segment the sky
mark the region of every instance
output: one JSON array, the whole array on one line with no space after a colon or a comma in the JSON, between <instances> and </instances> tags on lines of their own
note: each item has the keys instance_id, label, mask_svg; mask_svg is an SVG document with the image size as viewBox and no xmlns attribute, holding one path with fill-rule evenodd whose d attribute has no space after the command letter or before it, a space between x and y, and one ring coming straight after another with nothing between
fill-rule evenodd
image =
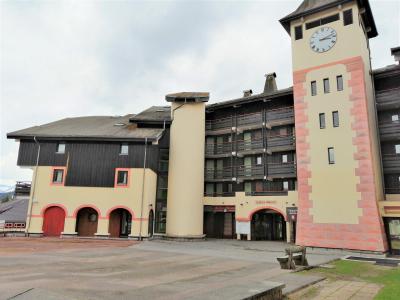
<instances>
[{"instance_id":1,"label":"sky","mask_svg":"<svg viewBox=\"0 0 400 300\"><path fill-rule=\"evenodd\" d=\"M31 180L32 170L17 167L18 142L6 139L6 133L68 117L88 115L122 115L139 112L152 105L165 105L165 95L172 92L189 91L207 91L211 93L210 103L240 97L244 89L252 89L256 93L262 92L265 73L277 72L278 89L292 86L290 37L277 20L297 9L301 0L227 1L98 1L81 0L71 1L33 1L1 0L0 5L0 185L14 185L17 180ZM380 36L371 40L373 69L395 63L389 52L391 47L400 46L400 0L370 0Z\"/></svg>"}]
</instances>

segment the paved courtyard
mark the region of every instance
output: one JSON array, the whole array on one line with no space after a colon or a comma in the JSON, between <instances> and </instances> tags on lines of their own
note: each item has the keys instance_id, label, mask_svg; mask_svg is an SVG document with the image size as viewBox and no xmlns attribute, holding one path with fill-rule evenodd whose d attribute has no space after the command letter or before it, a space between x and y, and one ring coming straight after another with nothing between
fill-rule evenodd
<instances>
[{"instance_id":1,"label":"paved courtyard","mask_svg":"<svg viewBox=\"0 0 400 300\"><path fill-rule=\"evenodd\" d=\"M124 241L71 240L49 239L0 238L0 299L85 299L217 299L221 298L240 299L240 295L245 295L257 292L268 282L286 283L285 293L309 284L320 281L322 277L301 275L280 269L275 257L282 255L287 244L276 242L255 242L228 240L215 240L196 242L150 241L140 242ZM321 264L348 254L340 251L309 250L308 257L310 264Z\"/></svg>"}]
</instances>

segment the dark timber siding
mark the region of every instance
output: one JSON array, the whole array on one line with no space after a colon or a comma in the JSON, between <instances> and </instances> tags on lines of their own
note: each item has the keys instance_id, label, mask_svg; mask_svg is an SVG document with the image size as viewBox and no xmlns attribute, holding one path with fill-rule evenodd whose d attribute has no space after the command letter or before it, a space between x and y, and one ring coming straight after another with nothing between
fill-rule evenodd
<instances>
[{"instance_id":1,"label":"dark timber siding","mask_svg":"<svg viewBox=\"0 0 400 300\"><path fill-rule=\"evenodd\" d=\"M66 180L66 186L73 186L106 187L114 187L115 168L143 168L144 160L145 145L133 143L129 144L129 155L119 155L120 143L82 142L67 142L65 154L56 154L57 142L49 141L41 142L41 150L39 162L39 166L66 166L68 160L68 168ZM32 166L36 165L37 147L34 142L21 140L20 145L18 163L19 166ZM158 158L158 146L154 145L147 145L147 167L157 172Z\"/></svg>"}]
</instances>

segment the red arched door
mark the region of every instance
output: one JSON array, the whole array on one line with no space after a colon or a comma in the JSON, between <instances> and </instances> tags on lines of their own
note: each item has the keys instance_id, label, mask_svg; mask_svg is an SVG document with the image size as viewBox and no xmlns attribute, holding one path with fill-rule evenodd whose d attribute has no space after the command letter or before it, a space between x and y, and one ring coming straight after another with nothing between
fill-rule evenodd
<instances>
[{"instance_id":1,"label":"red arched door","mask_svg":"<svg viewBox=\"0 0 400 300\"><path fill-rule=\"evenodd\" d=\"M53 206L54 207L50 207L45 211L44 215L43 226L43 235L46 236L60 236L64 229L65 217L65 213L63 209L59 207Z\"/></svg>"}]
</instances>

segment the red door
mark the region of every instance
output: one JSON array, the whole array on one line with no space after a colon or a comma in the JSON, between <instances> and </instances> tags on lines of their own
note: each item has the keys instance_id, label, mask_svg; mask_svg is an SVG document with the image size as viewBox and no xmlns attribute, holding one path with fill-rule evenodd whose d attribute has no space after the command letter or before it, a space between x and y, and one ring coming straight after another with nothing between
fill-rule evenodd
<instances>
[{"instance_id":1,"label":"red door","mask_svg":"<svg viewBox=\"0 0 400 300\"><path fill-rule=\"evenodd\" d=\"M55 236L59 237L63 231L64 229L65 217L65 213L63 209L59 207L51 207L47 209L46 210L44 215L43 228L43 235L46 236Z\"/></svg>"}]
</instances>

